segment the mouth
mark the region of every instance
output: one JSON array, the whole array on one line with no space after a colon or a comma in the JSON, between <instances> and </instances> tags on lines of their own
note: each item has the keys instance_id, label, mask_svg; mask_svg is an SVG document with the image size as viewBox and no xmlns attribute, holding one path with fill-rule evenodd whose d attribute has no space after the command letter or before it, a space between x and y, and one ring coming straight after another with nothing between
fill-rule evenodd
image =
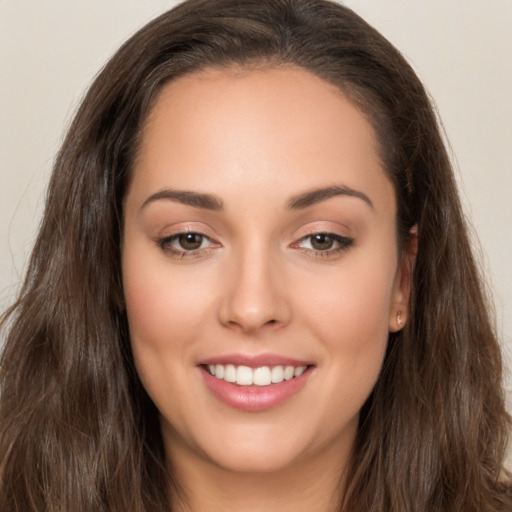
<instances>
[{"instance_id":1,"label":"mouth","mask_svg":"<svg viewBox=\"0 0 512 512\"><path fill-rule=\"evenodd\" d=\"M247 411L261 411L274 408L288 401L305 386L316 366L308 362L276 357L254 357L232 356L230 357L214 358L200 363L198 367L208 390L222 403L232 408Z\"/></svg>"},{"instance_id":2,"label":"mouth","mask_svg":"<svg viewBox=\"0 0 512 512\"><path fill-rule=\"evenodd\" d=\"M233 383L240 386L257 386L262 387L269 386L291 380L299 377L312 365L303 365L297 366L289 365L261 366L254 368L245 365L223 364L212 364L208 365L202 365L209 374L217 379L222 380L228 383Z\"/></svg>"}]
</instances>

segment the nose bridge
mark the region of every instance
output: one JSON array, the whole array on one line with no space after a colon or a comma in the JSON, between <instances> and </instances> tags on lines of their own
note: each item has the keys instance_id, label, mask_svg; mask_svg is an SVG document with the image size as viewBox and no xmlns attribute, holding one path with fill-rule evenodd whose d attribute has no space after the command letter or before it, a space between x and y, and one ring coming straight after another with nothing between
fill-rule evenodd
<instances>
[{"instance_id":1,"label":"nose bridge","mask_svg":"<svg viewBox=\"0 0 512 512\"><path fill-rule=\"evenodd\" d=\"M261 241L253 239L250 244L237 248L233 252L226 278L227 284L221 307L221 320L224 325L237 326L247 332L253 332L263 327L283 325L289 321L290 310L280 274L278 258L270 246Z\"/></svg>"}]
</instances>

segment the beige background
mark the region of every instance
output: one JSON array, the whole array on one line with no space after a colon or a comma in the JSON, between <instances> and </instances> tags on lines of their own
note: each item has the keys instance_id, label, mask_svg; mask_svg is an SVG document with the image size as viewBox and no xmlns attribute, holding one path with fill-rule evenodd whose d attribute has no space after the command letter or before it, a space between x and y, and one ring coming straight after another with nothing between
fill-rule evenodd
<instances>
[{"instance_id":1,"label":"beige background","mask_svg":"<svg viewBox=\"0 0 512 512\"><path fill-rule=\"evenodd\" d=\"M512 267L510 261L512 250L512 156L510 150L512 143L512 33L512 0L346 0L346 4L353 8L392 41L409 59L437 102L456 160L464 200L481 242L483 264L492 282L496 303L498 323L507 353L512 355ZM95 74L121 42L147 21L177 2L158 0L90 0L83 2L64 0L0 0L0 311L11 302L18 287L40 218L45 188L54 156L59 146L64 130L83 92Z\"/></svg>"}]
</instances>

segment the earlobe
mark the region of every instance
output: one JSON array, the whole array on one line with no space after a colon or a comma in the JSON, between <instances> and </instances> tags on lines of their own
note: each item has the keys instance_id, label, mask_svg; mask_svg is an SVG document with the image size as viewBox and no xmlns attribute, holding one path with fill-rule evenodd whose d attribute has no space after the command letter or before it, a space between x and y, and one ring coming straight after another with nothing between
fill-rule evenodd
<instances>
[{"instance_id":1,"label":"earlobe","mask_svg":"<svg viewBox=\"0 0 512 512\"><path fill-rule=\"evenodd\" d=\"M409 236L405 242L402 252L400 263L395 280L393 295L389 318L389 332L396 332L400 330L404 327L407 320L409 309L409 301L411 292L414 268L417 251L417 245L418 241L416 224L409 232Z\"/></svg>"}]
</instances>

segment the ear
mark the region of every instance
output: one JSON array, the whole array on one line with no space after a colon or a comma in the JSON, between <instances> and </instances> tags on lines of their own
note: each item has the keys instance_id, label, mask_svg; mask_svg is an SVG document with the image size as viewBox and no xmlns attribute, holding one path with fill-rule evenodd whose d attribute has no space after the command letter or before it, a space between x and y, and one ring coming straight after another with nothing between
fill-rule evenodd
<instances>
[{"instance_id":1,"label":"ear","mask_svg":"<svg viewBox=\"0 0 512 512\"><path fill-rule=\"evenodd\" d=\"M400 330L404 327L408 317L409 311L409 302L412 284L412 279L416 257L418 241L417 230L416 224L410 231L403 248L394 284L389 317L389 332L396 332Z\"/></svg>"}]
</instances>

